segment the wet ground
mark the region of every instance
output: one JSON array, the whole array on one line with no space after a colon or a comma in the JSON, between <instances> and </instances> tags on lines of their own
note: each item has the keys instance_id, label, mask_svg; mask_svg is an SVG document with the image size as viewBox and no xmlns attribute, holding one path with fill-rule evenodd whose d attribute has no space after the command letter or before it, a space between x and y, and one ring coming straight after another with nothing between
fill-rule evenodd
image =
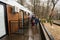
<instances>
[{"instance_id":1,"label":"wet ground","mask_svg":"<svg viewBox=\"0 0 60 40\"><path fill-rule=\"evenodd\" d=\"M25 29L25 33L23 34L17 34L19 33L15 34L11 34L10 36L7 36L1 39L0 40L41 40L40 31L39 32L39 27L33 26L34 27L29 26L29 29Z\"/></svg>"}]
</instances>

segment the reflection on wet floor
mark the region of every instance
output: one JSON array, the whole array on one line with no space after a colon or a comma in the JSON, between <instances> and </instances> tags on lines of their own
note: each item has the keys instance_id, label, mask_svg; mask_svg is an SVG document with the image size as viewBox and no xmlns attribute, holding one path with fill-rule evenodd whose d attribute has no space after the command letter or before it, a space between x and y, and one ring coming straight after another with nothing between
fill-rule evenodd
<instances>
[{"instance_id":1,"label":"reflection on wet floor","mask_svg":"<svg viewBox=\"0 0 60 40\"><path fill-rule=\"evenodd\" d=\"M9 36L4 37L2 40L42 40L40 38L40 34L38 29L36 28L38 27L33 26L35 27L29 27L29 29L23 29L25 30L24 35L18 34L12 34Z\"/></svg>"},{"instance_id":2,"label":"reflection on wet floor","mask_svg":"<svg viewBox=\"0 0 60 40\"><path fill-rule=\"evenodd\" d=\"M28 40L29 36L28 37L28 33L23 34L25 35L20 34L16 33L18 34L12 34L9 36L4 37L2 40Z\"/></svg>"}]
</instances>

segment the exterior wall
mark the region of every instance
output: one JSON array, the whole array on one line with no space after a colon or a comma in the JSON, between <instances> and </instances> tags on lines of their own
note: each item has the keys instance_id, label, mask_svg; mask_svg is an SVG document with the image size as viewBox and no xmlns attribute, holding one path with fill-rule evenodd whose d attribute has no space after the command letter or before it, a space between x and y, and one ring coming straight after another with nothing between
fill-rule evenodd
<instances>
[{"instance_id":1,"label":"exterior wall","mask_svg":"<svg viewBox=\"0 0 60 40\"><path fill-rule=\"evenodd\" d=\"M18 20L18 13L14 14L13 15L11 6L8 5L7 8L8 18L8 22L11 20Z\"/></svg>"},{"instance_id":2,"label":"exterior wall","mask_svg":"<svg viewBox=\"0 0 60 40\"><path fill-rule=\"evenodd\" d=\"M18 20L18 13L14 14L12 13L12 9L10 5L7 5L7 12L8 20L8 24L9 34L11 31L11 27L10 20ZM13 29L15 30L19 29L17 28Z\"/></svg>"},{"instance_id":3,"label":"exterior wall","mask_svg":"<svg viewBox=\"0 0 60 40\"><path fill-rule=\"evenodd\" d=\"M18 24L18 15L21 21L22 19L22 13L24 12L21 12L17 13L19 12L13 13L12 12L12 6L8 5L7 6L7 13L8 19L8 23L9 35L11 32L11 30L13 34L14 32L18 31L18 27L19 29ZM13 24L12 26L14 27L11 27L11 22L17 22L17 24ZM27 21L28 17L27 15L26 15L24 15L24 19L26 19ZM21 24L20 27L22 27L22 23L19 24Z\"/></svg>"}]
</instances>

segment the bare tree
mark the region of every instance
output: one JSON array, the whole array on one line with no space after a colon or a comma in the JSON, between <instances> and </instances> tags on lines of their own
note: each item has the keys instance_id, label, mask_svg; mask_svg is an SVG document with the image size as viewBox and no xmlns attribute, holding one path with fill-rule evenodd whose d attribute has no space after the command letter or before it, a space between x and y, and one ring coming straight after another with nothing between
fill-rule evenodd
<instances>
[{"instance_id":1,"label":"bare tree","mask_svg":"<svg viewBox=\"0 0 60 40\"><path fill-rule=\"evenodd\" d=\"M21 4L22 6L23 4L23 0L18 0L17 2Z\"/></svg>"},{"instance_id":2,"label":"bare tree","mask_svg":"<svg viewBox=\"0 0 60 40\"><path fill-rule=\"evenodd\" d=\"M52 19L53 13L55 6L59 0L52 0L53 7L50 14L49 13L49 17L51 17Z\"/></svg>"},{"instance_id":3,"label":"bare tree","mask_svg":"<svg viewBox=\"0 0 60 40\"><path fill-rule=\"evenodd\" d=\"M40 16L40 0L35 0L34 5L34 12L39 18Z\"/></svg>"},{"instance_id":4,"label":"bare tree","mask_svg":"<svg viewBox=\"0 0 60 40\"><path fill-rule=\"evenodd\" d=\"M50 23L52 27L53 29L52 22L54 21L52 21L54 13L53 14L55 6L59 0L52 0L52 2L53 6L50 14L49 15L49 16Z\"/></svg>"},{"instance_id":5,"label":"bare tree","mask_svg":"<svg viewBox=\"0 0 60 40\"><path fill-rule=\"evenodd\" d=\"M48 17L49 12L50 8L49 10L50 7L49 6L50 0L48 0L47 3L46 15L45 15L47 19Z\"/></svg>"}]
</instances>

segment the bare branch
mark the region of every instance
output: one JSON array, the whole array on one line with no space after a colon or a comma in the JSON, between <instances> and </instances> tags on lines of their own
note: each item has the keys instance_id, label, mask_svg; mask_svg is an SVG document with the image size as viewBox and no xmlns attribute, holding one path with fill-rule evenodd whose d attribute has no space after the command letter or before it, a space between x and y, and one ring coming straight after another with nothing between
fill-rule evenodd
<instances>
[{"instance_id":1,"label":"bare branch","mask_svg":"<svg viewBox=\"0 0 60 40\"><path fill-rule=\"evenodd\" d=\"M56 0L52 0L53 5L56 5L59 0L54 1Z\"/></svg>"},{"instance_id":2,"label":"bare branch","mask_svg":"<svg viewBox=\"0 0 60 40\"><path fill-rule=\"evenodd\" d=\"M54 3L57 4L57 2L60 0L58 0Z\"/></svg>"},{"instance_id":3,"label":"bare branch","mask_svg":"<svg viewBox=\"0 0 60 40\"><path fill-rule=\"evenodd\" d=\"M53 15L53 13L55 6L59 0L52 0L53 6L52 11L51 9L51 14L48 16L52 17Z\"/></svg>"}]
</instances>

